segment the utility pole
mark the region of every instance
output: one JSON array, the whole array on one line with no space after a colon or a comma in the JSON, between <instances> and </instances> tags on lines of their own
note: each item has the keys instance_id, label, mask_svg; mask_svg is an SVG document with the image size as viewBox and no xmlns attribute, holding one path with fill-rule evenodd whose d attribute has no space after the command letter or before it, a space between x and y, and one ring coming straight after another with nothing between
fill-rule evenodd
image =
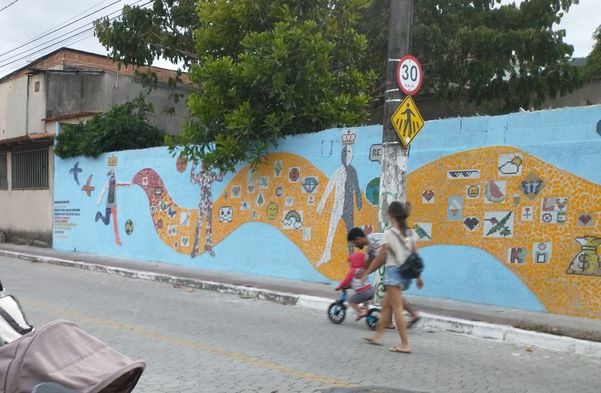
<instances>
[{"instance_id":1,"label":"utility pole","mask_svg":"<svg viewBox=\"0 0 601 393\"><path fill-rule=\"evenodd\" d=\"M386 74L386 83L384 111L382 147L382 159L380 181L379 215L378 216L380 231L383 231L387 221L387 210L390 202L396 200L406 202L406 177L409 149L404 147L400 141L392 124L391 117L402 101L403 96L397 85L396 78L397 67L401 57L410 53L412 24L413 20L413 0L390 0L389 12L390 12L388 32L388 44Z\"/></svg>"},{"instance_id":2,"label":"utility pole","mask_svg":"<svg viewBox=\"0 0 601 393\"><path fill-rule=\"evenodd\" d=\"M385 95L382 146L382 158L380 180L379 209L378 216L379 232L383 232L388 223L387 212L390 202L397 200L406 203L406 175L409 150L401 143L391 122L391 117L402 101L402 93L397 85L396 78L397 67L402 57L410 52L411 33L413 14L413 0L389 0L389 21ZM375 275L376 294L374 300L378 305L384 296L382 281L384 270L380 267Z\"/></svg>"}]
</instances>

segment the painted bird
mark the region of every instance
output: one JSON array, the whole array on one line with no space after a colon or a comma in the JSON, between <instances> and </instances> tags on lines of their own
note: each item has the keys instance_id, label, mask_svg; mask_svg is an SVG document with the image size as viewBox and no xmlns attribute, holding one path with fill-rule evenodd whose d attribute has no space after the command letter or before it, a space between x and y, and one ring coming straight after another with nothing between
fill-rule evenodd
<instances>
[{"instance_id":1,"label":"painted bird","mask_svg":"<svg viewBox=\"0 0 601 393\"><path fill-rule=\"evenodd\" d=\"M90 175L87 180L85 185L80 189L86 193L88 197L91 197L91 192L95 190L95 187L91 185L91 182L93 175Z\"/></svg>"},{"instance_id":2,"label":"painted bird","mask_svg":"<svg viewBox=\"0 0 601 393\"><path fill-rule=\"evenodd\" d=\"M78 185L80 184L78 178L78 174L83 171L81 170L83 169L79 168L79 161L77 161L74 165L69 171L69 173L73 175L74 179Z\"/></svg>"},{"instance_id":3,"label":"painted bird","mask_svg":"<svg viewBox=\"0 0 601 393\"><path fill-rule=\"evenodd\" d=\"M490 221L493 226L490 229L487 233L487 237L488 236L502 230L500 234L504 236L508 235L507 231L510 229L505 230L505 224L509 219L511 216L513 212L509 211L508 214L503 217L500 221L495 217L489 218L491 219L485 219L485 221Z\"/></svg>"}]
</instances>

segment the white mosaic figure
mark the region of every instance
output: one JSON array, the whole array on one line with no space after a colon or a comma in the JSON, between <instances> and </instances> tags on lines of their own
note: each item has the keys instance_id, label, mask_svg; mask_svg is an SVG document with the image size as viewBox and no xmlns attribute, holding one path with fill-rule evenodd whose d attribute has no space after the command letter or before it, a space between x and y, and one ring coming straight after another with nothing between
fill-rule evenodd
<instances>
[{"instance_id":1,"label":"white mosaic figure","mask_svg":"<svg viewBox=\"0 0 601 393\"><path fill-rule=\"evenodd\" d=\"M216 256L213 250L212 237L212 210L213 204L211 186L214 181L222 181L223 177L221 173L214 172L207 169L204 163L201 164L201 169L195 173L195 171L198 163L194 162L191 167L190 174L190 182L199 185L201 193L198 208L198 214L195 229L194 241L191 253L191 257L193 258L200 254L199 247L203 218L205 221L205 242L204 251L209 253L212 256Z\"/></svg>"},{"instance_id":2,"label":"white mosaic figure","mask_svg":"<svg viewBox=\"0 0 601 393\"><path fill-rule=\"evenodd\" d=\"M322 214L325 205L332 191L334 190L334 205L332 209L324 251L320 259L316 264L316 268L330 261L331 257L331 249L335 232L340 219L344 220L347 233L354 225L354 202L353 197L355 197L358 211L362 209L362 199L356 170L351 164L353 156L351 144L354 143L354 135L348 131L342 138L344 144L341 155L342 166L335 171L330 178L323 195L317 207L317 213ZM349 253L352 253L352 246L349 246Z\"/></svg>"}]
</instances>

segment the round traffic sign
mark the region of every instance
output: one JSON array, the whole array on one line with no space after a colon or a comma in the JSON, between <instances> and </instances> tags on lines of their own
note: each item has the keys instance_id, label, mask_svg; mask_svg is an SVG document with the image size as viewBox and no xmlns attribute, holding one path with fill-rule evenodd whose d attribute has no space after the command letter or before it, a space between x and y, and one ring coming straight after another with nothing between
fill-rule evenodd
<instances>
[{"instance_id":1,"label":"round traffic sign","mask_svg":"<svg viewBox=\"0 0 601 393\"><path fill-rule=\"evenodd\" d=\"M423 76L421 65L415 57L411 55L406 55L401 58L397 68L397 84L402 92L407 95L415 95L421 87Z\"/></svg>"}]
</instances>

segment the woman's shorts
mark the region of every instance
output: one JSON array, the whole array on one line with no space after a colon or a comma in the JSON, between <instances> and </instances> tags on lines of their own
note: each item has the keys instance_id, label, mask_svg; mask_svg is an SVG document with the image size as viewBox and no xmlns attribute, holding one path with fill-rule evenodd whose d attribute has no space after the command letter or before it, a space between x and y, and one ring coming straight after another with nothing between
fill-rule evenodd
<instances>
[{"instance_id":1,"label":"woman's shorts","mask_svg":"<svg viewBox=\"0 0 601 393\"><path fill-rule=\"evenodd\" d=\"M372 287L368 289L361 292L354 293L351 297L350 300L351 303L359 304L370 300L374 298L375 294L375 289Z\"/></svg>"},{"instance_id":2,"label":"woman's shorts","mask_svg":"<svg viewBox=\"0 0 601 393\"><path fill-rule=\"evenodd\" d=\"M411 284L411 279L407 279L402 277L400 271L400 266L386 266L385 268L384 277L382 282L384 286L395 286L399 287L403 290L407 290Z\"/></svg>"}]
</instances>

